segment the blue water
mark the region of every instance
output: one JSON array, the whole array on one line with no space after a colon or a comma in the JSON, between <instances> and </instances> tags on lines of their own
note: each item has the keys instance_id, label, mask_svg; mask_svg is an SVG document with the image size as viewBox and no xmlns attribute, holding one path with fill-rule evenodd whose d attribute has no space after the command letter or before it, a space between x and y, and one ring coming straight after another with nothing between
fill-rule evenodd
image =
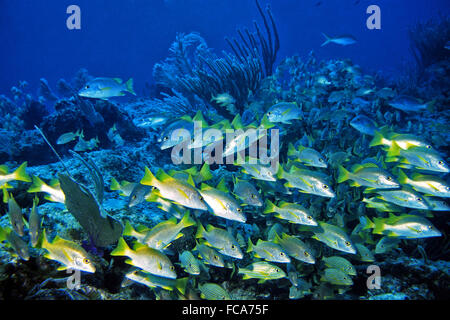
<instances>
[{"instance_id":1,"label":"blue water","mask_svg":"<svg viewBox=\"0 0 450 320\"><path fill-rule=\"evenodd\" d=\"M261 21L252 0L166 0L102 1L98 0L62 1L20 1L1 1L0 6L0 41L2 49L0 53L0 92L6 93L21 80L27 80L33 88L38 88L38 79L45 77L53 86L59 78L71 78L82 66L94 75L126 78L134 77L137 92L143 90L145 83L152 83L152 65L165 58L176 33L200 32L210 47L220 51L229 49L223 38L236 36L236 26L251 26L253 20ZM423 1L395 0L359 1L319 0L292 1L283 0L279 1L262 1L262 5L270 4L279 29L281 44L279 58L296 54L305 55L314 49L318 58L349 58L369 72L381 70L389 74L395 74L402 69L402 62L411 60L409 48L408 27L418 21L448 14L450 10L448 0ZM323 41L322 32L333 35L352 34L358 41L358 45L346 47L334 46L320 47ZM66 27L66 7L76 3L82 10L81 30L70 31ZM367 30L366 25L366 8L374 3L381 8L381 30Z\"/></svg>"}]
</instances>

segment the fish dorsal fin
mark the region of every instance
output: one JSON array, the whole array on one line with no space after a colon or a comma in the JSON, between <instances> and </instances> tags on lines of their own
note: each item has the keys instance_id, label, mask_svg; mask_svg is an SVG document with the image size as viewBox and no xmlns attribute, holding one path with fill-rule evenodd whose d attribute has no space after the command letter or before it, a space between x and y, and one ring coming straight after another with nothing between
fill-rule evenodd
<instances>
[{"instance_id":1,"label":"fish dorsal fin","mask_svg":"<svg viewBox=\"0 0 450 320\"><path fill-rule=\"evenodd\" d=\"M122 79L118 78L113 78L113 80L119 84L122 84L123 80L122 82Z\"/></svg>"},{"instance_id":2,"label":"fish dorsal fin","mask_svg":"<svg viewBox=\"0 0 450 320\"><path fill-rule=\"evenodd\" d=\"M9 168L5 165L0 165L0 174L4 174L4 175L8 174L9 170Z\"/></svg>"},{"instance_id":3,"label":"fish dorsal fin","mask_svg":"<svg viewBox=\"0 0 450 320\"><path fill-rule=\"evenodd\" d=\"M160 168L160 170L159 168L156 174L156 178L160 181L166 181L174 178L172 178L172 177L165 172L164 171L164 170Z\"/></svg>"},{"instance_id":4,"label":"fish dorsal fin","mask_svg":"<svg viewBox=\"0 0 450 320\"><path fill-rule=\"evenodd\" d=\"M54 178L55 179L51 179L50 183L49 181L49 186L53 187L54 188L58 188L60 187L60 183L59 180Z\"/></svg>"},{"instance_id":5,"label":"fish dorsal fin","mask_svg":"<svg viewBox=\"0 0 450 320\"><path fill-rule=\"evenodd\" d=\"M206 226L206 231L209 232L213 231L215 228L213 225L209 224Z\"/></svg>"},{"instance_id":6,"label":"fish dorsal fin","mask_svg":"<svg viewBox=\"0 0 450 320\"><path fill-rule=\"evenodd\" d=\"M188 177L188 179L186 181L188 184L195 188L195 183L192 177L193 176L189 174Z\"/></svg>"},{"instance_id":7,"label":"fish dorsal fin","mask_svg":"<svg viewBox=\"0 0 450 320\"><path fill-rule=\"evenodd\" d=\"M288 204L289 206L289 203L285 201L281 201L278 203L278 207L282 208L287 206Z\"/></svg>"},{"instance_id":8,"label":"fish dorsal fin","mask_svg":"<svg viewBox=\"0 0 450 320\"><path fill-rule=\"evenodd\" d=\"M203 166L201 168L199 173L202 178L203 181L205 181L209 180L213 178L213 176L210 170L209 164L205 162Z\"/></svg>"},{"instance_id":9,"label":"fish dorsal fin","mask_svg":"<svg viewBox=\"0 0 450 320\"><path fill-rule=\"evenodd\" d=\"M202 191L206 191L211 190L214 188L205 183L202 183L200 189Z\"/></svg>"},{"instance_id":10,"label":"fish dorsal fin","mask_svg":"<svg viewBox=\"0 0 450 320\"><path fill-rule=\"evenodd\" d=\"M217 189L223 192L227 193L229 192L227 188L225 183L225 179L223 177L217 185L216 188Z\"/></svg>"},{"instance_id":11,"label":"fish dorsal fin","mask_svg":"<svg viewBox=\"0 0 450 320\"><path fill-rule=\"evenodd\" d=\"M242 120L240 114L237 114L233 120L231 124L235 129L242 129L244 127L242 123Z\"/></svg>"},{"instance_id":12,"label":"fish dorsal fin","mask_svg":"<svg viewBox=\"0 0 450 320\"><path fill-rule=\"evenodd\" d=\"M199 110L193 118L192 121L200 121L202 125L202 127L208 127L208 125L202 114L201 110Z\"/></svg>"},{"instance_id":13,"label":"fish dorsal fin","mask_svg":"<svg viewBox=\"0 0 450 320\"><path fill-rule=\"evenodd\" d=\"M366 168L379 168L377 164L370 162L362 164L363 167Z\"/></svg>"},{"instance_id":14,"label":"fish dorsal fin","mask_svg":"<svg viewBox=\"0 0 450 320\"><path fill-rule=\"evenodd\" d=\"M193 175L193 176L198 174L198 171L196 167L194 165L193 167L183 170L185 172L191 175Z\"/></svg>"},{"instance_id":15,"label":"fish dorsal fin","mask_svg":"<svg viewBox=\"0 0 450 320\"><path fill-rule=\"evenodd\" d=\"M187 121L192 122L193 120L190 116L186 115L182 116L179 118L179 119Z\"/></svg>"},{"instance_id":16,"label":"fish dorsal fin","mask_svg":"<svg viewBox=\"0 0 450 320\"><path fill-rule=\"evenodd\" d=\"M139 241L135 241L133 246L133 250L136 251L140 249L147 248L147 246L143 244L138 242Z\"/></svg>"}]
</instances>

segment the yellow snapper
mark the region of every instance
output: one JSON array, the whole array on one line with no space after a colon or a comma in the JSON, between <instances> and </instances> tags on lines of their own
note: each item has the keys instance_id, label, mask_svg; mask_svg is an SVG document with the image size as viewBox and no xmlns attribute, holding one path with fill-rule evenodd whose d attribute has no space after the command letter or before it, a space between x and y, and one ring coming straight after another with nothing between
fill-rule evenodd
<instances>
[{"instance_id":1,"label":"yellow snapper","mask_svg":"<svg viewBox=\"0 0 450 320\"><path fill-rule=\"evenodd\" d=\"M396 190L378 190L377 193L379 194L378 198L384 200L402 207L417 209L430 209L429 205L424 198L420 194L413 190L407 187L402 188L404 189Z\"/></svg>"},{"instance_id":2,"label":"yellow snapper","mask_svg":"<svg viewBox=\"0 0 450 320\"><path fill-rule=\"evenodd\" d=\"M352 254L356 254L356 249L352 243L349 237L343 229L339 227L323 222L319 222L319 228L312 230L315 234L311 237L317 240L336 250Z\"/></svg>"},{"instance_id":3,"label":"yellow snapper","mask_svg":"<svg viewBox=\"0 0 450 320\"><path fill-rule=\"evenodd\" d=\"M367 217L363 218L362 222L364 226L363 230L373 228L373 233L386 235L390 237L395 237L401 239L410 239L434 237L438 237L442 235L430 221L423 217L412 215L404 214L397 216L390 214L388 218L373 218L373 222Z\"/></svg>"},{"instance_id":4,"label":"yellow snapper","mask_svg":"<svg viewBox=\"0 0 450 320\"><path fill-rule=\"evenodd\" d=\"M409 167L402 165L404 164L413 166L418 169L431 171L438 172L448 173L450 169L448 165L440 154L435 151L425 147L411 147L406 150L401 149L396 142L394 142L386 155L387 157L385 161L388 162L399 162L402 164L398 166L401 167Z\"/></svg>"},{"instance_id":5,"label":"yellow snapper","mask_svg":"<svg viewBox=\"0 0 450 320\"><path fill-rule=\"evenodd\" d=\"M343 285L348 286L353 285L353 282L349 275L345 274L345 273L338 269L332 268L326 268L320 280L324 282L326 282L330 283L334 285Z\"/></svg>"},{"instance_id":6,"label":"yellow snapper","mask_svg":"<svg viewBox=\"0 0 450 320\"><path fill-rule=\"evenodd\" d=\"M289 158L302 163L307 166L317 167L322 168L327 168L327 164L324 159L322 155L317 151L311 148L308 148L301 145L296 149L291 142L288 147L288 154L287 152Z\"/></svg>"},{"instance_id":7,"label":"yellow snapper","mask_svg":"<svg viewBox=\"0 0 450 320\"><path fill-rule=\"evenodd\" d=\"M37 246L41 232L40 228L41 228L42 221L38 212L37 203L38 205L38 199L36 196L33 201L33 206L30 213L28 222L30 239L32 246L35 247Z\"/></svg>"},{"instance_id":8,"label":"yellow snapper","mask_svg":"<svg viewBox=\"0 0 450 320\"><path fill-rule=\"evenodd\" d=\"M9 171L8 167L5 165L0 166L0 186L1 188L8 187L8 182L15 181L31 182L31 178L29 176L26 172L27 162L23 162L14 172L8 173Z\"/></svg>"},{"instance_id":9,"label":"yellow snapper","mask_svg":"<svg viewBox=\"0 0 450 320\"><path fill-rule=\"evenodd\" d=\"M264 212L265 214L274 212L276 213L274 216L280 219L289 221L289 222L297 224L309 225L313 226L317 226L317 222L313 218L311 214L301 205L292 203L288 203L284 201L280 201L277 206L270 201L271 200L266 200L266 206Z\"/></svg>"},{"instance_id":10,"label":"yellow snapper","mask_svg":"<svg viewBox=\"0 0 450 320\"><path fill-rule=\"evenodd\" d=\"M14 231L20 236L24 236L24 225L25 227L24 220L22 210L17 203L13 197L11 193L8 197L8 213L9 219Z\"/></svg>"},{"instance_id":11,"label":"yellow snapper","mask_svg":"<svg viewBox=\"0 0 450 320\"><path fill-rule=\"evenodd\" d=\"M244 268L239 268L238 274L243 274L243 280L257 278L255 279L260 279L257 283L263 283L268 280L272 280L284 278L286 277L286 273L279 267L275 265L271 264L267 262L262 261L260 262L255 262L251 264Z\"/></svg>"},{"instance_id":12,"label":"yellow snapper","mask_svg":"<svg viewBox=\"0 0 450 320\"><path fill-rule=\"evenodd\" d=\"M97 78L90 81L78 92L78 95L83 97L104 99L105 100L112 97L124 96L126 91L136 96L136 94L133 89L133 79L131 78L124 84L121 79L117 78Z\"/></svg>"},{"instance_id":13,"label":"yellow snapper","mask_svg":"<svg viewBox=\"0 0 450 320\"><path fill-rule=\"evenodd\" d=\"M280 102L270 107L266 114L267 118L270 122L275 123L292 124L291 120L302 119L302 111L298 106L296 102Z\"/></svg>"},{"instance_id":14,"label":"yellow snapper","mask_svg":"<svg viewBox=\"0 0 450 320\"><path fill-rule=\"evenodd\" d=\"M342 257L338 256L332 256L330 257L323 257L322 261L324 262L327 267L337 269L349 275L356 275L356 270L354 266L346 259Z\"/></svg>"},{"instance_id":15,"label":"yellow snapper","mask_svg":"<svg viewBox=\"0 0 450 320\"><path fill-rule=\"evenodd\" d=\"M423 193L429 195L446 198L450 197L450 186L442 179L438 177L430 175L424 175L417 173L413 173L410 179L400 168L399 171L398 181L402 184L407 184L411 186L415 190Z\"/></svg>"},{"instance_id":16,"label":"yellow snapper","mask_svg":"<svg viewBox=\"0 0 450 320\"><path fill-rule=\"evenodd\" d=\"M193 250L198 251L199 255L199 256L205 264L209 264L218 267L225 267L225 263L223 259L220 254L216 252L216 250L211 247L207 246L203 244L196 243L196 245Z\"/></svg>"},{"instance_id":17,"label":"yellow snapper","mask_svg":"<svg viewBox=\"0 0 450 320\"><path fill-rule=\"evenodd\" d=\"M274 243L279 244L286 252L290 256L298 260L311 264L315 264L315 259L312 254L311 250L304 242L297 238L289 235L285 233L282 233L282 237L280 238L277 233L275 236Z\"/></svg>"},{"instance_id":18,"label":"yellow snapper","mask_svg":"<svg viewBox=\"0 0 450 320\"><path fill-rule=\"evenodd\" d=\"M268 261L282 263L290 263L291 260L281 246L273 242L268 241L264 241L259 238L255 246L249 237L248 244L247 253L252 251L256 258L260 258L264 259Z\"/></svg>"},{"instance_id":19,"label":"yellow snapper","mask_svg":"<svg viewBox=\"0 0 450 320\"><path fill-rule=\"evenodd\" d=\"M137 282L151 288L161 288L165 290L172 291L176 288L181 294L185 294L185 289L189 279L188 277L177 279L171 279L154 275L140 270L134 270L129 272L125 275L126 279L133 280L131 281Z\"/></svg>"},{"instance_id":20,"label":"yellow snapper","mask_svg":"<svg viewBox=\"0 0 450 320\"><path fill-rule=\"evenodd\" d=\"M282 165L277 176L288 181L285 185L287 187L300 189L301 192L306 193L327 197L333 198L336 196L333 190L332 190L328 181L329 178L325 175L321 173L304 169L300 169L294 166L287 172L283 170Z\"/></svg>"},{"instance_id":21,"label":"yellow snapper","mask_svg":"<svg viewBox=\"0 0 450 320\"><path fill-rule=\"evenodd\" d=\"M203 183L199 192L210 209L212 213L216 216L226 219L240 222L245 223L247 219L237 201L233 198L228 195L229 191L227 189L225 185L224 180L221 180L216 188L214 188L208 185Z\"/></svg>"},{"instance_id":22,"label":"yellow snapper","mask_svg":"<svg viewBox=\"0 0 450 320\"><path fill-rule=\"evenodd\" d=\"M84 137L83 132L83 131L78 130L74 133L75 132L71 132L65 133L60 136L59 137L56 142L59 146L60 145L66 144L74 140L79 136Z\"/></svg>"},{"instance_id":23,"label":"yellow snapper","mask_svg":"<svg viewBox=\"0 0 450 320\"><path fill-rule=\"evenodd\" d=\"M141 181L141 184L152 186L156 187L159 191L159 194L164 198L175 202L175 203L189 208L207 211L207 207L194 185L192 178L187 180L187 182L176 179L170 176L160 169L157 174L157 179L146 166L145 171L145 175Z\"/></svg>"},{"instance_id":24,"label":"yellow snapper","mask_svg":"<svg viewBox=\"0 0 450 320\"><path fill-rule=\"evenodd\" d=\"M176 275L175 268L168 257L160 251L139 243L135 243L134 250L130 249L124 239L120 238L117 246L111 253L112 256L127 256L131 259L126 260L126 263L142 269L145 271L155 275L172 279L176 279Z\"/></svg>"},{"instance_id":25,"label":"yellow snapper","mask_svg":"<svg viewBox=\"0 0 450 320\"><path fill-rule=\"evenodd\" d=\"M61 189L60 188L59 181L55 180L54 180L49 184L53 185L51 186L47 184L38 177L37 176L33 176L33 182L29 189L28 188L27 192L32 193L36 193L41 192L46 193L45 199L54 202L61 203L65 204L65 196Z\"/></svg>"},{"instance_id":26,"label":"yellow snapper","mask_svg":"<svg viewBox=\"0 0 450 320\"><path fill-rule=\"evenodd\" d=\"M203 243L216 249L221 253L228 256L238 259L243 259L243 254L239 247L239 245L236 240L229 232L223 229L217 228L211 225L207 225L206 230L204 228L201 223L198 223L198 228L195 238L204 238L206 241Z\"/></svg>"},{"instance_id":27,"label":"yellow snapper","mask_svg":"<svg viewBox=\"0 0 450 320\"><path fill-rule=\"evenodd\" d=\"M349 171L342 166L339 166L339 174L337 182L341 183L347 180L353 180L352 186L366 186L371 188L384 189L392 189L401 187L399 184L393 176L393 175L384 170L380 168L374 163L366 163L361 165L354 165L352 168L352 172Z\"/></svg>"},{"instance_id":28,"label":"yellow snapper","mask_svg":"<svg viewBox=\"0 0 450 320\"><path fill-rule=\"evenodd\" d=\"M131 225L127 221L123 234L125 236L133 236L137 238L139 242L146 245L151 248L155 249L160 250L167 248L171 243L173 241L185 235L179 231L190 226L194 226L196 223L190 216L188 211L178 223L175 217L160 223L151 229L149 230L141 230L141 232L138 232L133 229Z\"/></svg>"},{"instance_id":29,"label":"yellow snapper","mask_svg":"<svg viewBox=\"0 0 450 320\"><path fill-rule=\"evenodd\" d=\"M74 242L60 238L59 236L56 236L52 242L50 243L47 238L45 228L42 233L42 243L41 248L46 250L49 252L43 256L48 259L57 261L64 265L60 267L59 266L58 270L65 270L70 268L91 273L95 273L96 270L94 265L88 257L88 254L81 246Z\"/></svg>"},{"instance_id":30,"label":"yellow snapper","mask_svg":"<svg viewBox=\"0 0 450 320\"><path fill-rule=\"evenodd\" d=\"M248 181L238 179L236 176L234 179L234 185L233 194L243 202L241 205L248 205L257 207L261 207L263 204L262 199L260 194L254 186L253 184Z\"/></svg>"}]
</instances>

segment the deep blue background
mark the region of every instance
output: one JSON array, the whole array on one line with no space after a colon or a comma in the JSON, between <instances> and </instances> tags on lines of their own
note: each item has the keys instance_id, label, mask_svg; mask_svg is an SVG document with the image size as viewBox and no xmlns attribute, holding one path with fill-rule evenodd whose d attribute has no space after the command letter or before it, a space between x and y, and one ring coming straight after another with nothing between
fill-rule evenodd
<instances>
[{"instance_id":1,"label":"deep blue background","mask_svg":"<svg viewBox=\"0 0 450 320\"><path fill-rule=\"evenodd\" d=\"M142 92L145 82L152 82L152 66L167 56L169 47L178 32L198 31L205 38L209 46L218 50L229 49L224 40L225 36L236 36L236 26L252 26L253 19L262 24L253 0L41 0L0 0L0 94L10 95L10 88L21 80L27 80L35 91L38 86L39 78L45 77L53 89L59 77L69 79L82 67L87 68L90 74L97 76L134 78L136 91ZM261 5L270 4L279 29L281 44L280 58L297 53L305 57L312 48L319 58L350 58L368 72L378 70L391 74L398 71L402 62L411 59L407 30L414 22L449 13L450 0L360 0L304 0L260 0ZM351 34L358 39L358 43L344 48L333 44L320 48L323 41L321 31L331 35ZM82 15L82 28L79 32L66 29L66 8L72 4L80 5ZM366 27L366 8L371 4L380 5L382 14L382 30L369 31Z\"/></svg>"}]
</instances>

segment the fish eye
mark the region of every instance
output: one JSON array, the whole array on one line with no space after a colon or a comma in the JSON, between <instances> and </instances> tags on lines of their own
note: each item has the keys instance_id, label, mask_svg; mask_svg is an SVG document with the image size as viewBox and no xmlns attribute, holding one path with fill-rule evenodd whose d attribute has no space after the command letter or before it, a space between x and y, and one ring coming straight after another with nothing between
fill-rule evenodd
<instances>
[{"instance_id":1,"label":"fish eye","mask_svg":"<svg viewBox=\"0 0 450 320\"><path fill-rule=\"evenodd\" d=\"M237 208L237 211L240 212L243 210L241 208Z\"/></svg>"},{"instance_id":2,"label":"fish eye","mask_svg":"<svg viewBox=\"0 0 450 320\"><path fill-rule=\"evenodd\" d=\"M88 85L87 84L85 88L88 89L91 87Z\"/></svg>"},{"instance_id":3,"label":"fish eye","mask_svg":"<svg viewBox=\"0 0 450 320\"><path fill-rule=\"evenodd\" d=\"M136 199L136 195L133 195L132 198L133 200Z\"/></svg>"},{"instance_id":4,"label":"fish eye","mask_svg":"<svg viewBox=\"0 0 450 320\"><path fill-rule=\"evenodd\" d=\"M439 161L438 163L439 165L443 165L443 161Z\"/></svg>"},{"instance_id":5,"label":"fish eye","mask_svg":"<svg viewBox=\"0 0 450 320\"><path fill-rule=\"evenodd\" d=\"M166 137L163 138L163 141L167 141L168 139L167 135Z\"/></svg>"},{"instance_id":6,"label":"fish eye","mask_svg":"<svg viewBox=\"0 0 450 320\"><path fill-rule=\"evenodd\" d=\"M271 112L267 112L267 115L271 115Z\"/></svg>"},{"instance_id":7,"label":"fish eye","mask_svg":"<svg viewBox=\"0 0 450 320\"><path fill-rule=\"evenodd\" d=\"M427 150L428 149L431 149L432 148L431 145L426 145Z\"/></svg>"},{"instance_id":8,"label":"fish eye","mask_svg":"<svg viewBox=\"0 0 450 320\"><path fill-rule=\"evenodd\" d=\"M258 197L254 194L252 194L251 197L252 198L254 199Z\"/></svg>"},{"instance_id":9,"label":"fish eye","mask_svg":"<svg viewBox=\"0 0 450 320\"><path fill-rule=\"evenodd\" d=\"M325 161L321 158L319 158L318 161L323 163Z\"/></svg>"},{"instance_id":10,"label":"fish eye","mask_svg":"<svg viewBox=\"0 0 450 320\"><path fill-rule=\"evenodd\" d=\"M328 189L329 187L327 185L323 185L323 189Z\"/></svg>"},{"instance_id":11,"label":"fish eye","mask_svg":"<svg viewBox=\"0 0 450 320\"><path fill-rule=\"evenodd\" d=\"M277 268L276 267L275 272L280 272L280 269Z\"/></svg>"},{"instance_id":12,"label":"fish eye","mask_svg":"<svg viewBox=\"0 0 450 320\"><path fill-rule=\"evenodd\" d=\"M175 267L174 266L170 266L170 270L173 270L171 271L175 270Z\"/></svg>"},{"instance_id":13,"label":"fish eye","mask_svg":"<svg viewBox=\"0 0 450 320\"><path fill-rule=\"evenodd\" d=\"M231 245L231 249L233 249L233 250L237 247L235 245Z\"/></svg>"},{"instance_id":14,"label":"fish eye","mask_svg":"<svg viewBox=\"0 0 450 320\"><path fill-rule=\"evenodd\" d=\"M87 258L83 259L83 261L84 264L89 264L90 262L91 261Z\"/></svg>"},{"instance_id":15,"label":"fish eye","mask_svg":"<svg viewBox=\"0 0 450 320\"><path fill-rule=\"evenodd\" d=\"M284 256L286 255L282 252L280 252L280 256Z\"/></svg>"},{"instance_id":16,"label":"fish eye","mask_svg":"<svg viewBox=\"0 0 450 320\"><path fill-rule=\"evenodd\" d=\"M191 143L194 143L195 139L193 137L191 140Z\"/></svg>"},{"instance_id":17,"label":"fish eye","mask_svg":"<svg viewBox=\"0 0 450 320\"><path fill-rule=\"evenodd\" d=\"M215 260L219 260L219 258L216 254L214 257Z\"/></svg>"},{"instance_id":18,"label":"fish eye","mask_svg":"<svg viewBox=\"0 0 450 320\"><path fill-rule=\"evenodd\" d=\"M201 196L199 196L199 200L202 201L204 198Z\"/></svg>"},{"instance_id":19,"label":"fish eye","mask_svg":"<svg viewBox=\"0 0 450 320\"><path fill-rule=\"evenodd\" d=\"M418 197L415 199L420 202L422 201L422 198Z\"/></svg>"},{"instance_id":20,"label":"fish eye","mask_svg":"<svg viewBox=\"0 0 450 320\"><path fill-rule=\"evenodd\" d=\"M307 257L309 257L310 254L306 251L305 250L304 255Z\"/></svg>"},{"instance_id":21,"label":"fish eye","mask_svg":"<svg viewBox=\"0 0 450 320\"><path fill-rule=\"evenodd\" d=\"M387 179L387 181L391 181L392 179L393 178L389 176L385 179Z\"/></svg>"},{"instance_id":22,"label":"fish eye","mask_svg":"<svg viewBox=\"0 0 450 320\"><path fill-rule=\"evenodd\" d=\"M345 241L345 245L348 246L350 246L350 242L349 241Z\"/></svg>"},{"instance_id":23,"label":"fish eye","mask_svg":"<svg viewBox=\"0 0 450 320\"><path fill-rule=\"evenodd\" d=\"M312 220L312 216L307 216L307 218L308 220Z\"/></svg>"}]
</instances>

